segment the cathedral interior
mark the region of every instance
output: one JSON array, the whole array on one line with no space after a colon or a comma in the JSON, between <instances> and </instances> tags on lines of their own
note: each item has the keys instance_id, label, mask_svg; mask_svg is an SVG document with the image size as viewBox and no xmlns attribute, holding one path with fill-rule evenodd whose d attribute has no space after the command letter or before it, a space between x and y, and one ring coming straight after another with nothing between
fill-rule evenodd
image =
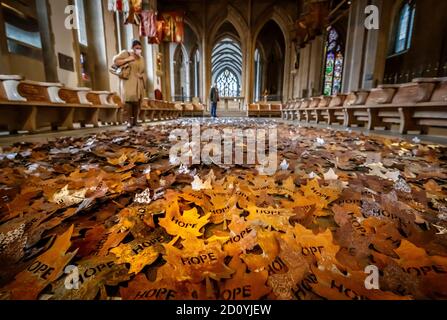
<instances>
[{"instance_id":1,"label":"cathedral interior","mask_svg":"<svg viewBox=\"0 0 447 320\"><path fill-rule=\"evenodd\" d=\"M190 300L252 301L333 300L447 300L447 1L421 0L0 0L0 300Z\"/></svg>"}]
</instances>

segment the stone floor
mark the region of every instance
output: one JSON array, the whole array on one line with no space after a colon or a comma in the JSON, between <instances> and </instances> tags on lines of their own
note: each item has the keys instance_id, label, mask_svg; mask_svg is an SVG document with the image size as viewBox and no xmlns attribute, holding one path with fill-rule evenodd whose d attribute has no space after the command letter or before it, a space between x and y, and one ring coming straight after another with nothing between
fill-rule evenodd
<instances>
[{"instance_id":1,"label":"stone floor","mask_svg":"<svg viewBox=\"0 0 447 320\"><path fill-rule=\"evenodd\" d=\"M58 138L67 136L80 137L86 135L110 131L122 130L123 131L127 130L126 126L106 126L98 128L85 128L73 130L52 132L54 131L45 131L35 134L2 135L0 135L0 146L8 146L15 143L27 142L40 143L44 143ZM354 128L349 129L355 132L361 132L369 136L376 136L395 137L410 141L417 137L420 141L426 143L434 143L443 145L447 145L447 136L422 135L414 134L401 135L396 132L392 132L384 130L364 131L363 128ZM327 128L331 128L335 130L344 131L347 129L339 125L330 126L319 124L308 124L298 123L295 121L291 121L279 119L269 119L282 123L292 124L304 127ZM169 123L169 121L162 121L164 122L145 123L144 126L155 126ZM234 117L230 114L222 118L229 119L242 119L239 117ZM261 121L264 119L258 119Z\"/></svg>"},{"instance_id":2,"label":"stone floor","mask_svg":"<svg viewBox=\"0 0 447 320\"><path fill-rule=\"evenodd\" d=\"M447 147L416 142L411 135L400 138L374 134L368 136L352 131L300 126L292 122L269 119L200 119L201 129L209 129L214 142L201 141L171 142L171 134L190 132L198 120L185 119L148 125L130 130L123 127L103 128L3 138L5 143L28 142L0 149L0 300L72 300L142 300L165 299L276 300L447 299ZM265 158L258 154L258 163L223 163L212 156L229 144L222 137L231 137L231 156L244 152L242 159L248 160L250 141L265 142L262 137L239 140L241 134L276 127L277 145L270 145ZM73 288L71 271L79 275L78 290ZM267 175L265 164L272 164L275 170ZM172 152L174 144L180 146L179 152ZM191 163L200 154L200 162Z\"/></svg>"}]
</instances>

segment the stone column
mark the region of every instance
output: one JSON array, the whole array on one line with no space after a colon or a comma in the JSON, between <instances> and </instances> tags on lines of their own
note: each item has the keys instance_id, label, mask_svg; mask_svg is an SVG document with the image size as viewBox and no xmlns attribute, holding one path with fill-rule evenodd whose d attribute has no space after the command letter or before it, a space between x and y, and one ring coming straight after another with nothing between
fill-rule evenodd
<instances>
[{"instance_id":1,"label":"stone column","mask_svg":"<svg viewBox=\"0 0 447 320\"><path fill-rule=\"evenodd\" d=\"M292 76L291 71L292 73L293 55L294 50L293 47L293 43L289 40L289 36L284 35L285 39L285 54L284 61L283 84L282 101L285 102L289 100L289 99L292 95L292 90L290 90L290 86L292 81Z\"/></svg>"},{"instance_id":2,"label":"stone column","mask_svg":"<svg viewBox=\"0 0 447 320\"><path fill-rule=\"evenodd\" d=\"M363 83L363 75L364 55L366 31L364 24L366 18L365 9L368 4L368 0L357 0L352 2L352 5L350 10L346 45L345 52L345 65L343 79L343 86L342 91L346 93L351 91L360 89Z\"/></svg>"},{"instance_id":3,"label":"stone column","mask_svg":"<svg viewBox=\"0 0 447 320\"><path fill-rule=\"evenodd\" d=\"M323 36L318 36L312 42L310 57L311 61L310 62L309 85L308 89L311 96L318 96L322 94L322 73L323 67L322 69L324 59L323 55L324 49L324 41Z\"/></svg>"},{"instance_id":4,"label":"stone column","mask_svg":"<svg viewBox=\"0 0 447 320\"><path fill-rule=\"evenodd\" d=\"M92 80L92 85L94 90L110 90L109 74L108 69L109 67L107 63L107 53L105 39L105 29L103 16L102 3L101 1L95 1L88 0L84 1L85 7L87 35L88 39L88 51L89 59L93 62L92 71L93 69Z\"/></svg>"},{"instance_id":5,"label":"stone column","mask_svg":"<svg viewBox=\"0 0 447 320\"><path fill-rule=\"evenodd\" d=\"M161 80L162 84L162 92L164 100L169 101L171 97L171 76L170 53L170 43L164 42L159 45L160 51L162 55L162 63L163 75Z\"/></svg>"},{"instance_id":6,"label":"stone column","mask_svg":"<svg viewBox=\"0 0 447 320\"><path fill-rule=\"evenodd\" d=\"M255 48L254 41L256 41L252 39L251 32L249 32L246 37L246 42L245 40L246 45L241 47L246 49L243 52L243 65L245 67L242 73L243 81L244 84L241 89L241 92L244 97L245 101L245 106L247 106L253 102L254 78L254 52Z\"/></svg>"},{"instance_id":7,"label":"stone column","mask_svg":"<svg viewBox=\"0 0 447 320\"><path fill-rule=\"evenodd\" d=\"M9 54L7 44L6 34L4 20L3 14L3 10L0 6L0 73L3 74L8 74L10 73L9 60Z\"/></svg>"},{"instance_id":8,"label":"stone column","mask_svg":"<svg viewBox=\"0 0 447 320\"><path fill-rule=\"evenodd\" d=\"M49 5L47 0L36 0L36 5L39 28L41 38L42 46L42 52L45 71L45 77L46 81L51 82L59 82L58 78L57 69L58 63L56 55L54 48L54 44L49 11L50 9Z\"/></svg>"}]
</instances>

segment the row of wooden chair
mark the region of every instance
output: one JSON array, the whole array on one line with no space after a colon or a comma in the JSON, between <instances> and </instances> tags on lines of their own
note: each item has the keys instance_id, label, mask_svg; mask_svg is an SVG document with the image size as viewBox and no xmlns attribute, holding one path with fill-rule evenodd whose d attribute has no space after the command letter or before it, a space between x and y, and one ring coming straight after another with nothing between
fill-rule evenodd
<instances>
[{"instance_id":1,"label":"row of wooden chair","mask_svg":"<svg viewBox=\"0 0 447 320\"><path fill-rule=\"evenodd\" d=\"M204 117L205 113L205 107L203 104L199 103L183 103L181 104L183 109L182 114L185 117Z\"/></svg>"},{"instance_id":2,"label":"row of wooden chair","mask_svg":"<svg viewBox=\"0 0 447 320\"><path fill-rule=\"evenodd\" d=\"M145 99L142 104L140 114L140 119L144 122L151 121L156 121L171 120L176 119L182 116L182 106L176 103L164 101L148 99Z\"/></svg>"},{"instance_id":3,"label":"row of wooden chair","mask_svg":"<svg viewBox=\"0 0 447 320\"><path fill-rule=\"evenodd\" d=\"M59 83L50 83L25 80L21 76L13 75L0 75L0 107L1 111L0 124L0 129L13 133L20 131L34 132L41 128L50 127L55 131L59 128L74 129L74 124L78 123L82 126L90 124L97 128L100 122L106 124L122 124L122 102L119 96L115 93L104 91L93 91L88 88L68 88Z\"/></svg>"},{"instance_id":4,"label":"row of wooden chair","mask_svg":"<svg viewBox=\"0 0 447 320\"><path fill-rule=\"evenodd\" d=\"M124 105L118 94L106 91L93 91L88 88L70 88L58 83L39 82L27 80L17 75L0 75L0 107L2 111L0 119L0 131L6 131L13 133L24 131L32 133L44 128L51 127L52 130L65 129L74 129L76 123L83 127L89 124L99 128L100 123L106 125L116 125L124 123ZM201 103L187 104L145 99L141 107L140 120L144 122L151 121L176 119L182 116L204 116L205 108Z\"/></svg>"},{"instance_id":5,"label":"row of wooden chair","mask_svg":"<svg viewBox=\"0 0 447 320\"><path fill-rule=\"evenodd\" d=\"M250 104L248 110L248 117L281 117L281 111L283 107L281 104Z\"/></svg>"},{"instance_id":6,"label":"row of wooden chair","mask_svg":"<svg viewBox=\"0 0 447 320\"><path fill-rule=\"evenodd\" d=\"M308 123L324 123L329 125L338 124L346 127L361 126L368 130L373 130L377 128L383 128L390 130L393 125L399 126L399 133L405 134L411 131L418 131L422 133L427 133L429 127L447 127L447 78L417 78L410 83L391 85L383 85L369 91L365 90L355 91L348 94L339 94L335 96L323 96L296 100L288 102L282 111L282 119L304 121Z\"/></svg>"}]
</instances>

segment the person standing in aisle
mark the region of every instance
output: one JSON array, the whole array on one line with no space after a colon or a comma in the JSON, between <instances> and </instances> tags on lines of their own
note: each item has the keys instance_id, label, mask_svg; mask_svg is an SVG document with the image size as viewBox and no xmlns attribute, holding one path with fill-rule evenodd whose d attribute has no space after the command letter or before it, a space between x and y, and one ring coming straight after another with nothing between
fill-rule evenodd
<instances>
[{"instance_id":1,"label":"person standing in aisle","mask_svg":"<svg viewBox=\"0 0 447 320\"><path fill-rule=\"evenodd\" d=\"M212 86L210 95L211 109L211 116L212 118L216 118L217 116L217 105L220 100L219 93L219 92L216 82L213 87Z\"/></svg>"}]
</instances>

